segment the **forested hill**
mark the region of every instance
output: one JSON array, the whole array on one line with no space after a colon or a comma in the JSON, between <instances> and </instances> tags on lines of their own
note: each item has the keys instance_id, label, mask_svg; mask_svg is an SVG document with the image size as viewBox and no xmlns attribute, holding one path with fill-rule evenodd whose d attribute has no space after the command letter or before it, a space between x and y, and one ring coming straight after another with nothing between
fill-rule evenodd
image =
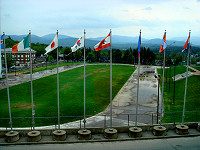
<instances>
[{"instance_id":1,"label":"forested hill","mask_svg":"<svg viewBox=\"0 0 200 150\"><path fill-rule=\"evenodd\" d=\"M131 48L137 48L137 45L138 37L131 37L125 36L113 35L112 38L112 48L117 49L122 49L120 50ZM158 39L148 39L142 38L142 46L148 48L148 47L152 49L153 51L157 51L159 48L162 42L162 39L156 38ZM72 47L78 39L79 38L76 38L64 35L60 35L58 36L59 40L59 46L66 47ZM31 35L31 41L32 43L49 44L52 40L54 38L55 34L50 34L40 37L36 35ZM178 46L181 49L185 43L186 42L182 39L184 38L179 38L183 41L173 40L167 40L167 44L169 48L171 44L172 48L173 46L173 49L177 49ZM89 48L89 47L93 49L96 44L106 37L99 37L97 38L86 38L86 47ZM200 42L198 39L198 37L194 37L193 40L191 36L192 46L193 48L194 46L194 50L196 53L196 48L200 48ZM11 37L11 39L12 39L16 41L20 41L27 35L6 35L6 38Z\"/></svg>"}]
</instances>

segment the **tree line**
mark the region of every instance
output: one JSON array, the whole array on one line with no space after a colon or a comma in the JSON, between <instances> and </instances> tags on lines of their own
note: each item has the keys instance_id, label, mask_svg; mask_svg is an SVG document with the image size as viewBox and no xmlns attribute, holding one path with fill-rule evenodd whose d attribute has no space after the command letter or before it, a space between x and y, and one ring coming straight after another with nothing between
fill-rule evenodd
<instances>
[{"instance_id":1,"label":"tree line","mask_svg":"<svg viewBox=\"0 0 200 150\"><path fill-rule=\"evenodd\" d=\"M114 49L112 49L112 59L114 63L120 63L137 64L138 62L138 51L139 50L130 48L126 50ZM149 48L141 47L140 62L144 65L153 65L155 64L155 60L160 60L161 63L163 59L163 53L158 53L159 49L160 48L153 48L152 50ZM176 65L185 60L186 60L186 56L185 54L181 52L182 47L172 46L168 46L166 52L166 64L167 66ZM109 62L110 58L110 48L99 51L95 51L89 47L90 48L86 48L86 61L89 62ZM84 49L82 48L73 53L72 52L70 47L64 47L60 46L59 49L59 54L63 54L63 59L67 61L74 61L78 62L79 61L83 61L83 57ZM35 43L31 43L31 48L36 51L36 57L39 57L46 52L45 49L48 45L46 44ZM55 60L57 55L57 54L56 50L55 50L49 53L48 52L48 56L47 61L51 62ZM15 41L9 37L6 40L6 47L11 47L18 43L20 41ZM192 53L197 54L199 53L199 48L195 47L192 47ZM11 62L11 56L10 58L8 54L9 59Z\"/></svg>"}]
</instances>

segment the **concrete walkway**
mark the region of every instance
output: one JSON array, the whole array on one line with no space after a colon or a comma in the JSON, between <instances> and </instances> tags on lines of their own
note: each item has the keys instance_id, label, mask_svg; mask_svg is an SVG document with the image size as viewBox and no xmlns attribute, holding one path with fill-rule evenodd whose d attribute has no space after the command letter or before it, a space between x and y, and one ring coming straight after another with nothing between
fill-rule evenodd
<instances>
[{"instance_id":1,"label":"concrete walkway","mask_svg":"<svg viewBox=\"0 0 200 150\"><path fill-rule=\"evenodd\" d=\"M192 67L188 66L189 68L195 71L195 72L192 73L195 75L200 75L200 71Z\"/></svg>"},{"instance_id":2,"label":"concrete walkway","mask_svg":"<svg viewBox=\"0 0 200 150\"><path fill-rule=\"evenodd\" d=\"M105 142L89 143L63 144L53 144L33 145L20 145L4 146L0 147L1 150L53 150L57 149L62 150L95 150L134 150L132 149L141 150L189 150L198 150L200 146L200 136L196 137L184 137L180 138L162 139L142 140L123 141L113 142Z\"/></svg>"},{"instance_id":3,"label":"concrete walkway","mask_svg":"<svg viewBox=\"0 0 200 150\"><path fill-rule=\"evenodd\" d=\"M198 137L186 137L165 139L161 139L141 140L121 141L111 142L106 142L86 143L62 144L52 144L32 145L18 145L4 146L0 146L0 150L56 150L54 149L63 150L95 150L134 150L132 149L141 150L191 150L199 150L200 146L200 136L196 136Z\"/></svg>"},{"instance_id":4,"label":"concrete walkway","mask_svg":"<svg viewBox=\"0 0 200 150\"><path fill-rule=\"evenodd\" d=\"M30 74L19 74L16 76L15 76L11 74L12 75L9 75L8 79L8 83L9 87L27 82L31 81L30 80ZM34 80L48 76L52 75L57 73L57 68L55 68L51 70L46 70L38 72L33 73L32 78ZM70 65L59 67L59 72L63 72L69 70L83 66L82 64L79 64L75 65ZM0 80L0 90L6 88L6 83L5 85L6 79L2 79L4 80Z\"/></svg>"}]
</instances>

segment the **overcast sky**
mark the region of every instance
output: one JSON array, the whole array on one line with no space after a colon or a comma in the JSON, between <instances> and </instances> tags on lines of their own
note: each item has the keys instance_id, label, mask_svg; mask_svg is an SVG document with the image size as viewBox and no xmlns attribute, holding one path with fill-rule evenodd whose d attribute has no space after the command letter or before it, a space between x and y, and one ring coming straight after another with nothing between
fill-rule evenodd
<instances>
[{"instance_id":1,"label":"overcast sky","mask_svg":"<svg viewBox=\"0 0 200 150\"><path fill-rule=\"evenodd\" d=\"M74 37L79 37L83 35L83 30L86 29L86 37L99 37L106 36L111 28L114 35L131 36L138 36L140 28L142 31L142 37L147 38L162 38L165 28L167 31L167 38L180 37L187 37L189 29L192 29L191 36L200 36L200 0L1 0L1 34L3 31L7 34L14 34L18 35L27 34L30 29L33 34L41 36L52 33L56 33L57 28L59 30L59 34L62 34Z\"/></svg>"}]
</instances>

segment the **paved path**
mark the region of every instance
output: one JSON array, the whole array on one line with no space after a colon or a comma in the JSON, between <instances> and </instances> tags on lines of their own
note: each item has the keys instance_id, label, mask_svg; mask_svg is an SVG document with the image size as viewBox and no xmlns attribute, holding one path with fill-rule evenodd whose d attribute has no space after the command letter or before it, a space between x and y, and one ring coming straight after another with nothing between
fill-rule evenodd
<instances>
[{"instance_id":1,"label":"paved path","mask_svg":"<svg viewBox=\"0 0 200 150\"><path fill-rule=\"evenodd\" d=\"M63 150L95 150L134 150L132 149L141 150L189 150L199 150L200 146L200 136L196 136L198 137L181 137L177 138L161 139L141 140L122 141L112 142L106 142L86 143L65 144L50 144L30 145L18 145L4 146L0 146L0 150L56 150L54 149Z\"/></svg>"},{"instance_id":2,"label":"paved path","mask_svg":"<svg viewBox=\"0 0 200 150\"><path fill-rule=\"evenodd\" d=\"M195 72L192 73L195 75L200 75L200 71L192 67L188 66L189 68L195 71Z\"/></svg>"},{"instance_id":3,"label":"paved path","mask_svg":"<svg viewBox=\"0 0 200 150\"><path fill-rule=\"evenodd\" d=\"M15 76L12 74L10 74L8 78L8 81L9 87L20 84L27 82L31 81L30 80L30 74L19 74L16 76ZM46 70L38 72L33 73L32 78L34 80L48 76L52 75L57 73L57 69L55 68L51 70ZM70 65L59 67L59 72L61 72L69 70L83 66L82 64L79 64L75 65ZM7 79L4 79L0 81L0 90L6 88L6 84L1 84L7 81L5 80Z\"/></svg>"}]
</instances>

